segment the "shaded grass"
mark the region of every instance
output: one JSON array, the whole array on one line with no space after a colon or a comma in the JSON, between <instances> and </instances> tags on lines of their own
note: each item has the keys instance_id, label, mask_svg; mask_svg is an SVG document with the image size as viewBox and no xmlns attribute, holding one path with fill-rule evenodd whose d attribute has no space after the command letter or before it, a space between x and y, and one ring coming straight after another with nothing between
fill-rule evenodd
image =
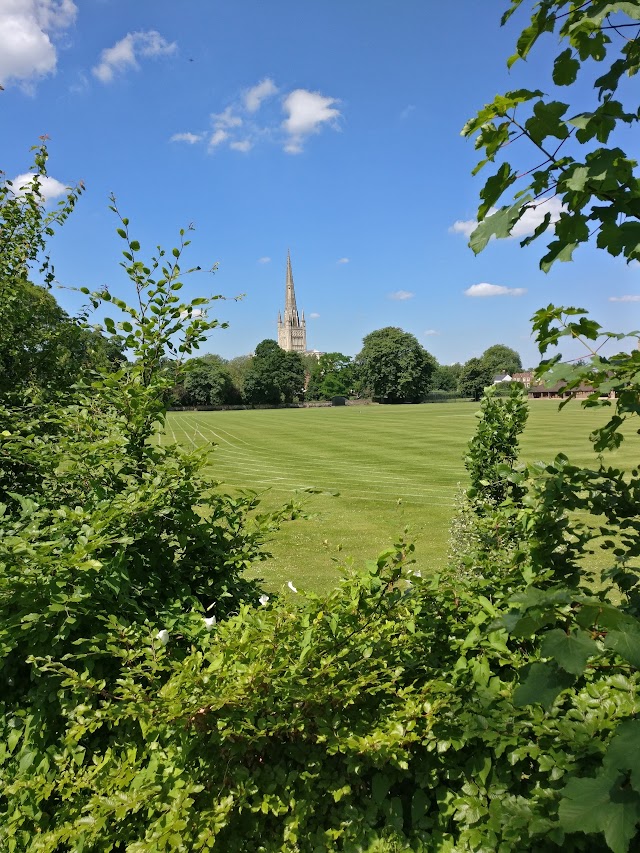
<instances>
[{"instance_id":1,"label":"shaded grass","mask_svg":"<svg viewBox=\"0 0 640 853\"><path fill-rule=\"evenodd\" d=\"M306 409L169 413L166 439L189 445L216 444L211 471L225 489L252 488L263 493L263 507L272 509L288 500L298 490L310 487L339 492L338 496L314 495L306 501L311 518L286 524L269 545L274 559L258 567L267 587L278 589L289 580L302 587L320 591L333 585L339 575L339 566L348 555L358 562L374 558L407 527L409 538L416 543L418 561L427 571L442 569L446 559L449 525L458 484L467 484L463 456L474 429L478 404L453 403L409 406L364 406ZM571 405L559 413L555 402L536 401L531 404L529 422L522 441L522 457L529 461L550 458L563 451L577 464L596 465L597 459L588 440L589 431L606 420L606 412ZM626 442L620 450L610 455L612 463L632 468L631 445Z\"/></svg>"}]
</instances>

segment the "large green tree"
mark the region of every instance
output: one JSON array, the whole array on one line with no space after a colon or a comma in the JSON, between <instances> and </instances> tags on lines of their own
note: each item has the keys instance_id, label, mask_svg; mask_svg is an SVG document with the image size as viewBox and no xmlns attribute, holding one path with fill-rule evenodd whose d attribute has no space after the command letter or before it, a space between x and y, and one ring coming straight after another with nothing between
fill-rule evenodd
<instances>
[{"instance_id":1,"label":"large green tree","mask_svg":"<svg viewBox=\"0 0 640 853\"><path fill-rule=\"evenodd\" d=\"M514 349L502 344L497 344L490 347L482 354L481 359L484 364L493 375L503 372L511 374L522 370L522 364L520 356Z\"/></svg>"},{"instance_id":2,"label":"large green tree","mask_svg":"<svg viewBox=\"0 0 640 853\"><path fill-rule=\"evenodd\" d=\"M263 404L270 405L289 404L304 396L305 373L301 357L296 352L287 352L280 348L276 341L267 339L258 344L245 380L244 393L246 401L252 404Z\"/></svg>"},{"instance_id":3,"label":"large green tree","mask_svg":"<svg viewBox=\"0 0 640 853\"><path fill-rule=\"evenodd\" d=\"M225 360L213 353L202 357L190 360L185 366L184 388L187 396L187 402L192 405L211 406L222 406L239 402L240 396L234 385Z\"/></svg>"},{"instance_id":4,"label":"large green tree","mask_svg":"<svg viewBox=\"0 0 640 853\"><path fill-rule=\"evenodd\" d=\"M435 390L453 392L458 390L459 379L463 366L459 363L448 365L437 365L433 375L432 386Z\"/></svg>"},{"instance_id":5,"label":"large green tree","mask_svg":"<svg viewBox=\"0 0 640 853\"><path fill-rule=\"evenodd\" d=\"M465 397L471 397L475 400L479 400L482 395L484 388L492 383L493 375L493 371L479 358L471 358L463 367L460 373L458 385L458 389L461 395Z\"/></svg>"},{"instance_id":6,"label":"large green tree","mask_svg":"<svg viewBox=\"0 0 640 853\"><path fill-rule=\"evenodd\" d=\"M386 327L366 335L363 341L363 347L355 361L358 378L364 391L370 393L374 399L384 403L414 403L422 401L431 387L431 379L436 366L435 360L419 343L415 336L396 327Z\"/></svg>"},{"instance_id":7,"label":"large green tree","mask_svg":"<svg viewBox=\"0 0 640 853\"><path fill-rule=\"evenodd\" d=\"M314 400L327 400L335 396L348 396L351 392L353 381L353 364L351 358L339 352L323 353L312 367L307 390L307 398Z\"/></svg>"}]
</instances>

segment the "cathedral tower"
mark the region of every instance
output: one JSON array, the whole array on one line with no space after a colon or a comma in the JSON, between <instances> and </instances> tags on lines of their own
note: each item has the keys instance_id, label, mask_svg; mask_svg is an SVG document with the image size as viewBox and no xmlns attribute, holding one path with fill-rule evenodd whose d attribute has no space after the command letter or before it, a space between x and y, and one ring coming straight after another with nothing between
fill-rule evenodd
<instances>
[{"instance_id":1,"label":"cathedral tower","mask_svg":"<svg viewBox=\"0 0 640 853\"><path fill-rule=\"evenodd\" d=\"M301 320L297 310L294 286L289 251L287 257L285 305L284 318L279 312L278 319L278 344L283 350L304 353L306 349L306 325L303 311Z\"/></svg>"}]
</instances>

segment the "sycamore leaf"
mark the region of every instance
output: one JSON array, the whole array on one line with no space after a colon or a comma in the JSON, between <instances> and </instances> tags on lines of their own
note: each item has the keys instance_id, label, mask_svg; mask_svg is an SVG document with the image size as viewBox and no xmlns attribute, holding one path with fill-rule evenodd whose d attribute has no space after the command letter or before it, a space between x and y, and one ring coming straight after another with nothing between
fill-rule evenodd
<instances>
[{"instance_id":1,"label":"sycamore leaf","mask_svg":"<svg viewBox=\"0 0 640 853\"><path fill-rule=\"evenodd\" d=\"M605 639L605 646L615 652L634 666L640 669L640 632L636 626L623 626L618 629L609 632Z\"/></svg>"},{"instance_id":2,"label":"sycamore leaf","mask_svg":"<svg viewBox=\"0 0 640 853\"><path fill-rule=\"evenodd\" d=\"M540 704L549 709L560 692L573 684L575 679L567 673L550 664L535 663L524 669L526 676L514 692L513 700L515 705L520 707L532 704Z\"/></svg>"},{"instance_id":3,"label":"sycamore leaf","mask_svg":"<svg viewBox=\"0 0 640 853\"><path fill-rule=\"evenodd\" d=\"M579 61L573 57L573 53L570 47L556 57L553 70L553 81L557 86L570 85L575 82L580 65Z\"/></svg>"},{"instance_id":4,"label":"sycamore leaf","mask_svg":"<svg viewBox=\"0 0 640 853\"><path fill-rule=\"evenodd\" d=\"M619 726L614 737L610 743L603 761L604 767L612 770L621 771L628 770L631 774L631 783L636 792L640 793L640 720L635 719L624 723Z\"/></svg>"},{"instance_id":5,"label":"sycamore leaf","mask_svg":"<svg viewBox=\"0 0 640 853\"><path fill-rule=\"evenodd\" d=\"M614 853L628 853L630 843L636 834L636 826L640 816L640 798L632 789L620 787L625 778L620 773L613 776L602 774L594 778L572 779L564 789L559 808L559 817L562 828L567 832L604 833L607 843Z\"/></svg>"},{"instance_id":6,"label":"sycamore leaf","mask_svg":"<svg viewBox=\"0 0 640 853\"><path fill-rule=\"evenodd\" d=\"M526 130L535 144L541 144L547 137L551 136L561 140L569 137L569 131L566 122L561 119L569 105L556 101L546 103L540 99L533 107L533 115L525 123Z\"/></svg>"},{"instance_id":7,"label":"sycamore leaf","mask_svg":"<svg viewBox=\"0 0 640 853\"><path fill-rule=\"evenodd\" d=\"M568 634L559 629L555 629L545 635L541 647L542 654L546 657L552 657L565 671L574 675L580 675L584 670L588 659L599 652L598 646L585 631L578 631Z\"/></svg>"},{"instance_id":8,"label":"sycamore leaf","mask_svg":"<svg viewBox=\"0 0 640 853\"><path fill-rule=\"evenodd\" d=\"M509 236L512 227L517 222L524 207L531 199L529 195L509 207L505 206L479 223L470 236L469 245L476 255L484 249L492 237L505 238Z\"/></svg>"},{"instance_id":9,"label":"sycamore leaf","mask_svg":"<svg viewBox=\"0 0 640 853\"><path fill-rule=\"evenodd\" d=\"M478 213L478 219L483 220L490 209L501 196L506 189L515 182L517 177L516 173L511 170L509 163L503 162L494 176L488 179L480 193L483 202L480 206Z\"/></svg>"},{"instance_id":10,"label":"sycamore leaf","mask_svg":"<svg viewBox=\"0 0 640 853\"><path fill-rule=\"evenodd\" d=\"M562 241L554 241L548 245L549 252L540 260L540 269L546 273L550 270L553 264L557 260L563 262L571 261L573 252L577 246L577 243L571 243L567 244Z\"/></svg>"}]
</instances>

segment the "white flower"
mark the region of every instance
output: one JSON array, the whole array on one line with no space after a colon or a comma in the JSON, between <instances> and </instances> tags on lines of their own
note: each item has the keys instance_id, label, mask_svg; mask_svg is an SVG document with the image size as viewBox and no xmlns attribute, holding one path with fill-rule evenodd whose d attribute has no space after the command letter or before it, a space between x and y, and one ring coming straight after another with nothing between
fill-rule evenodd
<instances>
[{"instance_id":1,"label":"white flower","mask_svg":"<svg viewBox=\"0 0 640 853\"><path fill-rule=\"evenodd\" d=\"M413 575L416 577L421 578L421 571L419 570L417 570L413 572Z\"/></svg>"},{"instance_id":2,"label":"white flower","mask_svg":"<svg viewBox=\"0 0 640 853\"><path fill-rule=\"evenodd\" d=\"M268 603L269 599L269 595L264 594L262 595L261 595L259 599L258 598L260 604L264 607Z\"/></svg>"},{"instance_id":3,"label":"white flower","mask_svg":"<svg viewBox=\"0 0 640 853\"><path fill-rule=\"evenodd\" d=\"M163 646L166 646L169 640L169 633L166 629L162 629L156 634L154 639L158 640Z\"/></svg>"},{"instance_id":4,"label":"white flower","mask_svg":"<svg viewBox=\"0 0 640 853\"><path fill-rule=\"evenodd\" d=\"M290 590L294 593L297 593L298 591L294 585L292 581L288 581L287 585Z\"/></svg>"},{"instance_id":5,"label":"white flower","mask_svg":"<svg viewBox=\"0 0 640 853\"><path fill-rule=\"evenodd\" d=\"M216 624L216 615L209 617L204 617L203 619L206 629L209 630Z\"/></svg>"}]
</instances>

